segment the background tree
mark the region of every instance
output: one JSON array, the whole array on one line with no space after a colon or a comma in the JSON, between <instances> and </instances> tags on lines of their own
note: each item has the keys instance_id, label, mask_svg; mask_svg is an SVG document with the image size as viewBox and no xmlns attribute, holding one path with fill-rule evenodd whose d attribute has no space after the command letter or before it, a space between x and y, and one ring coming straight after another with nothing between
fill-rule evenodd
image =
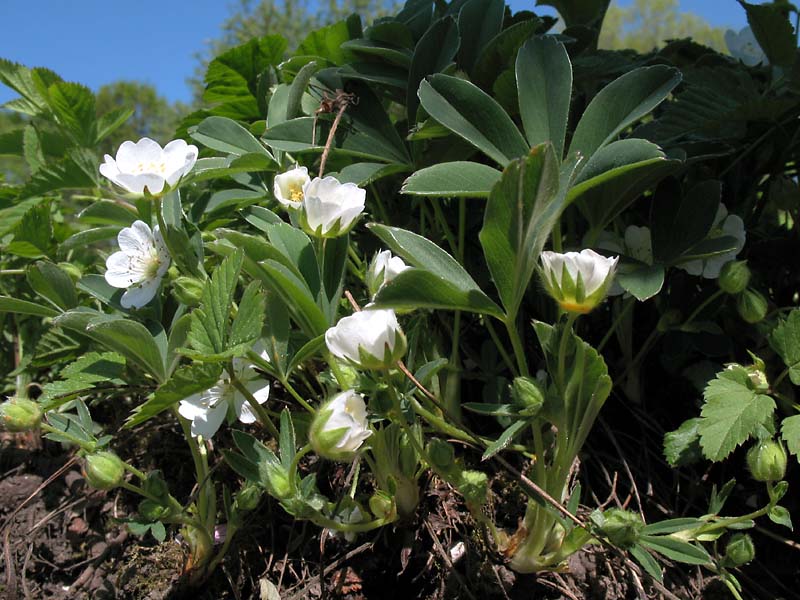
<instances>
[{"instance_id":1,"label":"background tree","mask_svg":"<svg viewBox=\"0 0 800 600\"><path fill-rule=\"evenodd\" d=\"M119 81L100 87L96 95L96 114L102 114L113 109L125 107L134 109L134 113L129 120L104 141L101 150L108 153L113 153L120 143L126 140L137 140L145 136L154 139L162 144L172 138L180 116L188 112L188 107L180 103L173 104L159 94L154 86L136 81Z\"/></svg>"},{"instance_id":2,"label":"background tree","mask_svg":"<svg viewBox=\"0 0 800 600\"><path fill-rule=\"evenodd\" d=\"M666 40L691 37L695 42L708 46L722 52L727 52L724 38L725 28L713 26L701 17L693 13L680 11L678 0L636 0L629 6L623 7L613 4L607 11L599 40L599 48L604 49L634 49L640 52L647 52L664 45Z\"/></svg>"}]
</instances>

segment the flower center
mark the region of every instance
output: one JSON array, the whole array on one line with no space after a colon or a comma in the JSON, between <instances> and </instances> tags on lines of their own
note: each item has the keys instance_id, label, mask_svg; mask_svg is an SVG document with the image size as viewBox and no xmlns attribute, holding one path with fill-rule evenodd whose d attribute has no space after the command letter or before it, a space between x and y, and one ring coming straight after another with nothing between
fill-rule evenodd
<instances>
[{"instance_id":1,"label":"flower center","mask_svg":"<svg viewBox=\"0 0 800 600\"><path fill-rule=\"evenodd\" d=\"M134 173L138 174L147 173L157 173L164 174L166 169L166 164L163 162L157 162L153 161L145 162L143 161L138 163L134 169Z\"/></svg>"},{"instance_id":2,"label":"flower center","mask_svg":"<svg viewBox=\"0 0 800 600\"><path fill-rule=\"evenodd\" d=\"M154 249L146 258L144 271L146 278L151 279L155 278L158 274L158 271L161 265L161 261Z\"/></svg>"},{"instance_id":3,"label":"flower center","mask_svg":"<svg viewBox=\"0 0 800 600\"><path fill-rule=\"evenodd\" d=\"M302 187L296 184L290 185L289 192L289 197L291 201L296 202L301 202L304 197Z\"/></svg>"}]
</instances>

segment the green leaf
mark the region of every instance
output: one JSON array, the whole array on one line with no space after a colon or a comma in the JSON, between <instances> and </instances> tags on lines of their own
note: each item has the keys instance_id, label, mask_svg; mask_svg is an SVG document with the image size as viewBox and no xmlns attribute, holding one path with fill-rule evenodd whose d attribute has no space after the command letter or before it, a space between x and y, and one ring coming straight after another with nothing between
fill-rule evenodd
<instances>
[{"instance_id":1,"label":"green leaf","mask_svg":"<svg viewBox=\"0 0 800 600\"><path fill-rule=\"evenodd\" d=\"M641 302L645 301L659 293L663 287L665 276L665 270L663 266L659 265L647 265L643 264L631 265L631 263L626 263L621 266L616 276L616 280L623 289L631 294Z\"/></svg>"},{"instance_id":2,"label":"green leaf","mask_svg":"<svg viewBox=\"0 0 800 600\"><path fill-rule=\"evenodd\" d=\"M18 314L22 314L43 317L55 317L59 315L59 311L53 309L48 306L42 305L27 301L0 295L0 313L8 312Z\"/></svg>"},{"instance_id":3,"label":"green leaf","mask_svg":"<svg viewBox=\"0 0 800 600\"><path fill-rule=\"evenodd\" d=\"M782 359L788 370L789 377L794 385L800 385L800 309L794 309L775 327L769 336L769 341L770 345L778 354Z\"/></svg>"},{"instance_id":4,"label":"green leaf","mask_svg":"<svg viewBox=\"0 0 800 600\"><path fill-rule=\"evenodd\" d=\"M661 536L643 535L640 540L640 544L673 560L687 564L706 565L711 563L711 558L705 550L700 547L670 536Z\"/></svg>"},{"instance_id":5,"label":"green leaf","mask_svg":"<svg viewBox=\"0 0 800 600\"><path fill-rule=\"evenodd\" d=\"M512 441L514 436L518 434L530 424L528 420L523 419L516 421L506 429L503 432L497 440L488 445L481 458L483 462L507 447Z\"/></svg>"},{"instance_id":6,"label":"green leaf","mask_svg":"<svg viewBox=\"0 0 800 600\"><path fill-rule=\"evenodd\" d=\"M413 54L409 49L392 46L387 44L368 39L354 39L346 42L341 46L357 55L362 55L366 57L377 57L390 64L407 70L411 64Z\"/></svg>"},{"instance_id":7,"label":"green leaf","mask_svg":"<svg viewBox=\"0 0 800 600\"><path fill-rule=\"evenodd\" d=\"M402 194L438 197L488 197L492 188L500 179L502 173L496 169L483 164L465 161L456 161L437 164L418 171L405 180L401 189Z\"/></svg>"},{"instance_id":8,"label":"green leaf","mask_svg":"<svg viewBox=\"0 0 800 600\"><path fill-rule=\"evenodd\" d=\"M556 156L560 162L563 155L566 130L572 90L572 67L564 45L551 36L532 38L518 52L515 69L519 100L519 107L523 125L529 144L533 146L549 141L553 144Z\"/></svg>"},{"instance_id":9,"label":"green leaf","mask_svg":"<svg viewBox=\"0 0 800 600\"><path fill-rule=\"evenodd\" d=\"M720 204L721 194L721 182L714 180L709 180L697 184L685 194L678 193L668 185L665 193L656 196L651 214L652 245L654 259L664 264L670 264L705 239L712 228Z\"/></svg>"},{"instance_id":10,"label":"green leaf","mask_svg":"<svg viewBox=\"0 0 800 600\"><path fill-rule=\"evenodd\" d=\"M231 308L240 270L242 265L243 255L242 251L238 251L226 259L213 271L210 281L206 283L202 293L200 307L192 311L192 322L188 338L189 345L199 353L211 355L219 355L228 350L227 341L227 328Z\"/></svg>"},{"instance_id":11,"label":"green leaf","mask_svg":"<svg viewBox=\"0 0 800 600\"><path fill-rule=\"evenodd\" d=\"M773 522L788 528L788 529L793 530L790 512L785 507L779 506L774 506L769 510L768 515L769 519Z\"/></svg>"},{"instance_id":12,"label":"green leaf","mask_svg":"<svg viewBox=\"0 0 800 600\"><path fill-rule=\"evenodd\" d=\"M222 366L217 363L194 363L179 367L167 381L161 385L147 401L135 408L132 414L125 423L125 428L131 428L146 421L190 396L207 390L217 384L222 371Z\"/></svg>"},{"instance_id":13,"label":"green leaf","mask_svg":"<svg viewBox=\"0 0 800 600\"><path fill-rule=\"evenodd\" d=\"M781 437L785 442L790 453L796 456L800 456L800 415L794 415L783 419L781 427Z\"/></svg>"},{"instance_id":14,"label":"green leaf","mask_svg":"<svg viewBox=\"0 0 800 600\"><path fill-rule=\"evenodd\" d=\"M674 467L689 465L698 462L704 457L700 445L699 427L701 420L700 418L692 418L681 424L678 429L665 434L663 447L665 457L670 465Z\"/></svg>"},{"instance_id":15,"label":"green leaf","mask_svg":"<svg viewBox=\"0 0 800 600\"><path fill-rule=\"evenodd\" d=\"M164 356L156 337L141 323L131 320L105 315L96 311L79 307L63 313L54 320L54 324L83 334L112 351L119 353L151 375L160 383L166 379Z\"/></svg>"},{"instance_id":16,"label":"green leaf","mask_svg":"<svg viewBox=\"0 0 800 600\"><path fill-rule=\"evenodd\" d=\"M396 173L407 172L408 168L403 165L387 165L383 163L359 162L347 166L340 171L334 176L342 183L352 182L361 187L365 187L369 184L382 178Z\"/></svg>"},{"instance_id":17,"label":"green leaf","mask_svg":"<svg viewBox=\"0 0 800 600\"><path fill-rule=\"evenodd\" d=\"M431 117L464 139L504 167L512 160L529 152L529 146L509 116L497 102L473 84L455 77L439 74L421 83L419 90L419 98L422 105Z\"/></svg>"},{"instance_id":18,"label":"green leaf","mask_svg":"<svg viewBox=\"0 0 800 600\"><path fill-rule=\"evenodd\" d=\"M237 122L227 118L216 116L211 116L203 120L198 126L189 129L189 135L195 140L214 150L240 156L251 153L262 154L274 162L274 159L261 142L256 139L250 132Z\"/></svg>"},{"instance_id":19,"label":"green leaf","mask_svg":"<svg viewBox=\"0 0 800 600\"><path fill-rule=\"evenodd\" d=\"M578 123L569 148L569 154L578 153L584 157L590 157L603 146L614 140L619 133L649 113L660 104L681 80L681 73L676 69L662 65L641 67L625 74L606 86L592 100Z\"/></svg>"},{"instance_id":20,"label":"green leaf","mask_svg":"<svg viewBox=\"0 0 800 600\"><path fill-rule=\"evenodd\" d=\"M135 108L121 107L110 111L102 115L97 121L97 134L95 140L95 144L100 144L104 139L110 135L125 123L131 117L135 114Z\"/></svg>"},{"instance_id":21,"label":"green leaf","mask_svg":"<svg viewBox=\"0 0 800 600\"><path fill-rule=\"evenodd\" d=\"M459 57L459 64L468 72L472 73L474 65L485 47L502 29L505 10L505 0L468 0L462 7L458 14L458 32L461 38Z\"/></svg>"},{"instance_id":22,"label":"green leaf","mask_svg":"<svg viewBox=\"0 0 800 600\"><path fill-rule=\"evenodd\" d=\"M652 577L660 583L663 579L660 565L651 554L646 551L642 546L637 544L630 548L629 551L640 566Z\"/></svg>"},{"instance_id":23,"label":"green leaf","mask_svg":"<svg viewBox=\"0 0 800 600\"><path fill-rule=\"evenodd\" d=\"M718 462L726 458L737 446L742 444L763 427L771 422L775 408L775 401L767 395L756 393L740 381L735 380L730 372L724 370L718 377L710 382L704 392L705 403L701 411L701 422L697 425L703 454L710 460Z\"/></svg>"},{"instance_id":24,"label":"green leaf","mask_svg":"<svg viewBox=\"0 0 800 600\"><path fill-rule=\"evenodd\" d=\"M285 409L281 412L280 419L280 433L279 446L280 460L282 465L287 472L292 467L292 463L296 454L296 445L295 432L290 411Z\"/></svg>"},{"instance_id":25,"label":"green leaf","mask_svg":"<svg viewBox=\"0 0 800 600\"><path fill-rule=\"evenodd\" d=\"M296 52L296 55L319 56L339 65L345 62L346 56L341 47L344 42L348 41L351 37L346 21L340 21L340 22L324 27L313 30L303 41L299 46Z\"/></svg>"},{"instance_id":26,"label":"green leaf","mask_svg":"<svg viewBox=\"0 0 800 600\"><path fill-rule=\"evenodd\" d=\"M109 200L98 200L100 201L94 202L84 209L78 215L78 219L83 223L90 225L111 225L123 227L128 227L139 217L134 211L124 207L113 201Z\"/></svg>"},{"instance_id":27,"label":"green leaf","mask_svg":"<svg viewBox=\"0 0 800 600\"><path fill-rule=\"evenodd\" d=\"M58 251L62 255L73 249L80 248L86 248L98 242L116 238L121 228L120 226L111 225L109 226L92 228L83 230L72 235L62 242L58 247Z\"/></svg>"},{"instance_id":28,"label":"green leaf","mask_svg":"<svg viewBox=\"0 0 800 600\"><path fill-rule=\"evenodd\" d=\"M701 519L693 518L674 518L647 525L640 532L645 535L657 535L668 534L689 529L700 526L707 523Z\"/></svg>"},{"instance_id":29,"label":"green leaf","mask_svg":"<svg viewBox=\"0 0 800 600\"><path fill-rule=\"evenodd\" d=\"M253 280L246 289L239 304L238 310L231 327L229 345L233 347L242 346L249 349L261 335L261 331L264 321L266 306L266 295L261 289L261 284Z\"/></svg>"},{"instance_id":30,"label":"green leaf","mask_svg":"<svg viewBox=\"0 0 800 600\"><path fill-rule=\"evenodd\" d=\"M75 285L67 273L55 264L45 261L38 261L33 265L28 266L26 275L28 283L35 292L61 310L67 310L74 307L79 303L75 289Z\"/></svg>"},{"instance_id":31,"label":"green leaf","mask_svg":"<svg viewBox=\"0 0 800 600\"><path fill-rule=\"evenodd\" d=\"M87 293L105 304L123 312L129 312L128 309L124 309L120 304L120 300L125 290L113 287L109 284L102 275L96 274L88 274L81 278L77 284L77 288L82 291Z\"/></svg>"},{"instance_id":32,"label":"green leaf","mask_svg":"<svg viewBox=\"0 0 800 600\"><path fill-rule=\"evenodd\" d=\"M48 89L48 103L53 112L55 119L69 134L77 144L92 149L96 143L97 131L95 100L94 94L85 86L76 83L64 82L58 82L51 85Z\"/></svg>"},{"instance_id":33,"label":"green leaf","mask_svg":"<svg viewBox=\"0 0 800 600\"><path fill-rule=\"evenodd\" d=\"M166 531L165 527L163 523L157 521L149 525L149 529L151 534L156 541L160 543L163 543L166 537Z\"/></svg>"},{"instance_id":34,"label":"green leaf","mask_svg":"<svg viewBox=\"0 0 800 600\"><path fill-rule=\"evenodd\" d=\"M734 489L736 483L736 479L729 479L718 492L716 484L713 484L709 503L709 514L718 515L722 510L730 495Z\"/></svg>"},{"instance_id":35,"label":"green leaf","mask_svg":"<svg viewBox=\"0 0 800 600\"><path fill-rule=\"evenodd\" d=\"M407 263L416 268L404 271L382 288L374 300L376 305L410 308L414 306L437 307L482 313L502 318L502 312L498 306L487 297L460 264L437 245L423 237L403 229L372 223L367 226L377 236L396 254L405 259Z\"/></svg>"},{"instance_id":36,"label":"green leaf","mask_svg":"<svg viewBox=\"0 0 800 600\"><path fill-rule=\"evenodd\" d=\"M56 407L60 403L55 400L94 388L99 383L120 384L124 383L120 380L125 364L125 359L116 352L90 352L82 356L62 369L59 380L45 384L42 388L42 395L39 399L45 411Z\"/></svg>"},{"instance_id":37,"label":"green leaf","mask_svg":"<svg viewBox=\"0 0 800 600\"><path fill-rule=\"evenodd\" d=\"M739 2L746 12L748 22L759 45L766 55L770 64L778 66L791 66L795 61L797 46L797 40L791 24L788 18L789 6L784 7L778 2L771 4L752 4L739 0Z\"/></svg>"},{"instance_id":38,"label":"green leaf","mask_svg":"<svg viewBox=\"0 0 800 600\"><path fill-rule=\"evenodd\" d=\"M453 61L459 48L459 30L453 16L445 16L434 23L420 39L415 48L409 69L406 104L409 123L414 124L416 118L419 101L417 94L420 84L426 76L443 71Z\"/></svg>"},{"instance_id":39,"label":"green leaf","mask_svg":"<svg viewBox=\"0 0 800 600\"><path fill-rule=\"evenodd\" d=\"M53 229L50 214L50 204L45 202L29 208L13 231L14 235L13 241L6 245L7 252L26 258L39 258L48 254L51 247L53 236Z\"/></svg>"},{"instance_id":40,"label":"green leaf","mask_svg":"<svg viewBox=\"0 0 800 600\"><path fill-rule=\"evenodd\" d=\"M550 143L536 146L525 159L516 160L507 166L500 181L492 190L486 207L483 226L479 236L491 275L507 313L511 319L515 317L534 271L541 251L563 209L563 195L559 196L559 181L558 160Z\"/></svg>"}]
</instances>

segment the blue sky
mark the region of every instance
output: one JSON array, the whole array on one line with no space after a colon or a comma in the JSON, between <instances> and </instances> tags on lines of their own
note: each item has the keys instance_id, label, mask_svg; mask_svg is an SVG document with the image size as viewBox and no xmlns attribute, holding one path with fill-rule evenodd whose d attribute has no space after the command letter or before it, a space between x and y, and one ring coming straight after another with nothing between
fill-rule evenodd
<instances>
[{"instance_id":1,"label":"blue sky","mask_svg":"<svg viewBox=\"0 0 800 600\"><path fill-rule=\"evenodd\" d=\"M141 80L153 84L167 99L189 101L191 92L185 80L193 73L196 63L195 55L204 49L206 41L218 36L220 26L235 4L230 0L151 0L120 1L116 0L0 0L0 16L5 24L0 40L0 56L30 66L47 66L67 80L83 83L95 89L104 84L121 79ZM680 0L680 9L701 15L714 25L740 28L746 25L744 11L735 0ZM513 11L532 8L535 0L510 0ZM0 104L16 97L12 91L0 84ZM612 0L624 6L632 0ZM549 12L548 7L539 7L538 12Z\"/></svg>"}]
</instances>

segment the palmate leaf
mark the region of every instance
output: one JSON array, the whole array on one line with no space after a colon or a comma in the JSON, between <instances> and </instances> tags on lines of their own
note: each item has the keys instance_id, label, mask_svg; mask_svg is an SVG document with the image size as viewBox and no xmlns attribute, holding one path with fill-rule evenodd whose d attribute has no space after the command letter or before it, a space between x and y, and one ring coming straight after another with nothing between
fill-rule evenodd
<instances>
[{"instance_id":1,"label":"palmate leaf","mask_svg":"<svg viewBox=\"0 0 800 600\"><path fill-rule=\"evenodd\" d=\"M794 415L784 419L781 426L781 437L785 442L790 453L796 456L800 456L800 415Z\"/></svg>"},{"instance_id":2,"label":"palmate leaf","mask_svg":"<svg viewBox=\"0 0 800 600\"><path fill-rule=\"evenodd\" d=\"M57 405L58 398L91 389L98 383L123 384L120 379L125 365L125 358L116 352L90 352L67 366L60 372L60 380L43 385L42 394L39 400L44 404L44 409L47 410Z\"/></svg>"},{"instance_id":3,"label":"palmate leaf","mask_svg":"<svg viewBox=\"0 0 800 600\"><path fill-rule=\"evenodd\" d=\"M704 392L705 403L701 411L701 420L698 424L701 448L706 458L716 462L723 460L738 446L765 429L770 428L776 406L774 400L769 396L757 393L746 385L746 375L742 375L736 370L724 371L708 384Z\"/></svg>"},{"instance_id":4,"label":"palmate leaf","mask_svg":"<svg viewBox=\"0 0 800 600\"><path fill-rule=\"evenodd\" d=\"M800 385L800 309L795 309L790 312L788 316L775 327L769 337L770 346L781 356L788 370L790 380L796 385Z\"/></svg>"},{"instance_id":5,"label":"palmate leaf","mask_svg":"<svg viewBox=\"0 0 800 600\"><path fill-rule=\"evenodd\" d=\"M209 282L205 286L202 293L200 307L192 311L192 321L188 337L188 341L192 349L198 353L210 355L222 355L227 349L229 315L243 259L242 251L237 251L222 262L214 271Z\"/></svg>"}]
</instances>

